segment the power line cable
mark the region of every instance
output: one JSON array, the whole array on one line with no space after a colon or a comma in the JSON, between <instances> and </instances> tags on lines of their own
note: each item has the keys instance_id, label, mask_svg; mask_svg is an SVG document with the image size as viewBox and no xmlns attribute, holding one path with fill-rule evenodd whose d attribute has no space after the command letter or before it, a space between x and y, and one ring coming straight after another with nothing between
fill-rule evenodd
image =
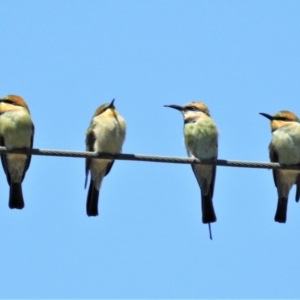
<instances>
[{"instance_id":1,"label":"power line cable","mask_svg":"<svg viewBox=\"0 0 300 300\"><path fill-rule=\"evenodd\" d=\"M233 161L221 159L213 160L201 160L194 158L181 157L163 156L146 155L134 154L126 154L122 153L118 154L101 153L95 152L78 151L64 150L42 149L17 149L9 150L4 147L0 147L0 153L22 153L34 155L45 156L65 157L84 158L114 159L116 160L135 161L147 162L164 163L189 164L199 164L214 165L228 167L254 168L263 169L273 169L300 170L300 165L286 165L277 163L263 162L241 161Z\"/></svg>"}]
</instances>

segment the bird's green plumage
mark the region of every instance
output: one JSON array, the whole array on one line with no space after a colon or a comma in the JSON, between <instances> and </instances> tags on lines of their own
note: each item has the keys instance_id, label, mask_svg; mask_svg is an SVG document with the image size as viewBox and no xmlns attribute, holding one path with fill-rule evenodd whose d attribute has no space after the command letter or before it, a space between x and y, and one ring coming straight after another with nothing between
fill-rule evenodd
<instances>
[{"instance_id":1,"label":"bird's green plumage","mask_svg":"<svg viewBox=\"0 0 300 300\"><path fill-rule=\"evenodd\" d=\"M0 145L10 149L28 149L33 147L34 127L33 123L32 123L28 107L25 102L21 97L13 95L9 95L0 99ZM23 154L1 154L1 160L5 174L6 174L7 180L10 186L9 207L12 208L22 209L24 206L24 201L22 193L22 188L21 184L29 167L31 159L31 155Z\"/></svg>"},{"instance_id":2,"label":"bird's green plumage","mask_svg":"<svg viewBox=\"0 0 300 300\"><path fill-rule=\"evenodd\" d=\"M300 164L300 130L299 119L293 112L282 110L272 116L265 113L259 113L270 120L271 122L272 139L269 145L269 151L270 161L288 165L296 164ZM272 170L275 185L277 189L278 196L277 205L274 221L281 223L285 223L286 221L288 198L291 187L295 184L296 186L296 194L295 199L298 203L300 196L300 176L297 172L288 170Z\"/></svg>"},{"instance_id":3,"label":"bird's green plumage","mask_svg":"<svg viewBox=\"0 0 300 300\"><path fill-rule=\"evenodd\" d=\"M101 105L94 114L86 133L86 150L94 152L119 153L121 151L123 142L125 138L126 126L124 119L116 112L114 105L114 100L109 104ZM98 215L98 202L99 192L103 179L110 171L114 163L114 160L108 159L96 159L86 158L86 168L85 166L86 178L85 185L86 187L89 171L91 174L91 180L88 193L86 207L88 216L94 216Z\"/></svg>"}]
</instances>

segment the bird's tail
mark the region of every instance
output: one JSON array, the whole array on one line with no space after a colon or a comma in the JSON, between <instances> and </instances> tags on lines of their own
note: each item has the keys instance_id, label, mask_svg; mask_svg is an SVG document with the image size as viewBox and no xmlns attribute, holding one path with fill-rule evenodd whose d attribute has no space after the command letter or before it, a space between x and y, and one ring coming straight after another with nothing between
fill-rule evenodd
<instances>
[{"instance_id":1,"label":"bird's tail","mask_svg":"<svg viewBox=\"0 0 300 300\"><path fill-rule=\"evenodd\" d=\"M287 207L288 202L288 198L282 197L278 199L277 209L276 211L275 218L274 218L276 222L283 223L287 222L286 221Z\"/></svg>"},{"instance_id":2,"label":"bird's tail","mask_svg":"<svg viewBox=\"0 0 300 300\"><path fill-rule=\"evenodd\" d=\"M296 202L299 202L300 196L300 175L298 175L297 178L295 185L296 183L296 194L295 198Z\"/></svg>"},{"instance_id":3,"label":"bird's tail","mask_svg":"<svg viewBox=\"0 0 300 300\"><path fill-rule=\"evenodd\" d=\"M202 193L201 197L202 211L202 222L206 224L207 223L211 223L216 222L216 217L214 209L211 195L203 195Z\"/></svg>"},{"instance_id":4,"label":"bird's tail","mask_svg":"<svg viewBox=\"0 0 300 300\"><path fill-rule=\"evenodd\" d=\"M91 180L88 193L86 207L86 211L88 216L97 216L98 214L98 204L99 190L97 190L94 186L93 181Z\"/></svg>"},{"instance_id":5,"label":"bird's tail","mask_svg":"<svg viewBox=\"0 0 300 300\"><path fill-rule=\"evenodd\" d=\"M9 207L12 209L23 209L24 207L24 201L22 192L22 188L21 183L15 183L11 182L10 185L9 205Z\"/></svg>"}]
</instances>

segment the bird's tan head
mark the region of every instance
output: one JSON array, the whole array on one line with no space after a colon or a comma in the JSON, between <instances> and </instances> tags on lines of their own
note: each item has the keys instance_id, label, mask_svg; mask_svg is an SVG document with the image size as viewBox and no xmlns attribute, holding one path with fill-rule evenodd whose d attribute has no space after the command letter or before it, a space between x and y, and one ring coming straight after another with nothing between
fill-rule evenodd
<instances>
[{"instance_id":1,"label":"bird's tan head","mask_svg":"<svg viewBox=\"0 0 300 300\"><path fill-rule=\"evenodd\" d=\"M283 110L281 110L272 116L265 113L259 113L263 116L267 118L272 122L270 122L271 130L272 132L283 126L286 126L292 123L293 122L300 122L299 118L293 113L289 111Z\"/></svg>"},{"instance_id":2,"label":"bird's tan head","mask_svg":"<svg viewBox=\"0 0 300 300\"><path fill-rule=\"evenodd\" d=\"M188 103L183 106L185 110L200 111L202 112L208 116L210 116L209 110L208 109L206 105L202 102L190 102Z\"/></svg>"},{"instance_id":3,"label":"bird's tan head","mask_svg":"<svg viewBox=\"0 0 300 300\"><path fill-rule=\"evenodd\" d=\"M210 117L210 115L209 111L207 107L203 102L198 102L194 101L188 103L183 106L175 105L163 105L166 107L170 107L172 108L180 111L185 115L189 113L193 113L196 114L200 112Z\"/></svg>"},{"instance_id":4,"label":"bird's tan head","mask_svg":"<svg viewBox=\"0 0 300 300\"><path fill-rule=\"evenodd\" d=\"M104 104L97 108L95 112L93 117L95 117L101 115L111 117L115 117L117 113L115 109L114 103L115 99L114 99L110 102L112 103L108 103Z\"/></svg>"},{"instance_id":5,"label":"bird's tan head","mask_svg":"<svg viewBox=\"0 0 300 300\"><path fill-rule=\"evenodd\" d=\"M26 103L22 97L15 95L7 95L1 98L0 99L0 103L5 103L10 105L22 107L28 110L29 112L29 109Z\"/></svg>"}]
</instances>

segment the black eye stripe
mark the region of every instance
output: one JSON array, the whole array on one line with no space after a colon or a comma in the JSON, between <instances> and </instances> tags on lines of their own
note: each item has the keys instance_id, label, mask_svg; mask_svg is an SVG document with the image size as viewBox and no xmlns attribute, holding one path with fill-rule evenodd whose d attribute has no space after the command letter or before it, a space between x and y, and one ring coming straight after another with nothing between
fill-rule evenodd
<instances>
[{"instance_id":1,"label":"black eye stripe","mask_svg":"<svg viewBox=\"0 0 300 300\"><path fill-rule=\"evenodd\" d=\"M283 121L292 121L290 122L294 121L289 119L290 118L282 117L275 117L274 120Z\"/></svg>"},{"instance_id":2,"label":"black eye stripe","mask_svg":"<svg viewBox=\"0 0 300 300\"><path fill-rule=\"evenodd\" d=\"M198 107L194 106L188 106L184 108L187 110L192 110L201 111Z\"/></svg>"},{"instance_id":3,"label":"black eye stripe","mask_svg":"<svg viewBox=\"0 0 300 300\"><path fill-rule=\"evenodd\" d=\"M7 99L0 99L0 103L3 102L1 103L6 103L19 106L21 105L11 100Z\"/></svg>"}]
</instances>

